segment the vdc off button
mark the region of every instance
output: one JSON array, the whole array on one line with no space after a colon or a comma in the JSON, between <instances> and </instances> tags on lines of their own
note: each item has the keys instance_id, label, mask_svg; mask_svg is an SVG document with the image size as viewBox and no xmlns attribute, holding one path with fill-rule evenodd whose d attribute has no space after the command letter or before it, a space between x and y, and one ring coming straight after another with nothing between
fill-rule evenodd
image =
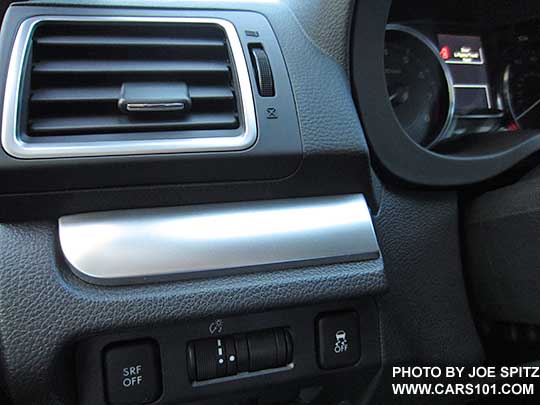
<instances>
[{"instance_id":1,"label":"vdc off button","mask_svg":"<svg viewBox=\"0 0 540 405\"><path fill-rule=\"evenodd\" d=\"M159 351L157 344L151 340L141 340L137 341L115 344L107 347L104 352L104 371L107 400L110 405L136 405L152 403L160 397L162 392L161 371Z\"/></svg>"},{"instance_id":2,"label":"vdc off button","mask_svg":"<svg viewBox=\"0 0 540 405\"><path fill-rule=\"evenodd\" d=\"M351 366L355 365L360 359L361 352L359 320L356 312L351 311L349 312L343 312L324 314L319 317L317 321L318 357L320 367L324 369L334 369Z\"/></svg>"}]
</instances>

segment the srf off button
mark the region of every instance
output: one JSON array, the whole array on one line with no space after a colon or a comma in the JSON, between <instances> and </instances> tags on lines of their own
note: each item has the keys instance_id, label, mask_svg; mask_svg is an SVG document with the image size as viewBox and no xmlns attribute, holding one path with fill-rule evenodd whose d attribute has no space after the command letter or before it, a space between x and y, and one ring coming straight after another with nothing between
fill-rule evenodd
<instances>
[{"instance_id":1,"label":"srf off button","mask_svg":"<svg viewBox=\"0 0 540 405\"><path fill-rule=\"evenodd\" d=\"M105 379L108 402L112 405L121 405L125 404L136 405L151 403L157 400L161 394L162 390L159 350L156 343L150 340L142 340L109 346L105 349L104 358Z\"/></svg>"}]
</instances>

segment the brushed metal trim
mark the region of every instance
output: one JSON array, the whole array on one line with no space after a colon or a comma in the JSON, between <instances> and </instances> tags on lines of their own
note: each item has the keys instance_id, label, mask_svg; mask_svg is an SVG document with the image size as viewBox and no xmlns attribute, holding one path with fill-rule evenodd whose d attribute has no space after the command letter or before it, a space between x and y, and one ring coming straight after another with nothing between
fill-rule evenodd
<instances>
[{"instance_id":1,"label":"brushed metal trim","mask_svg":"<svg viewBox=\"0 0 540 405\"><path fill-rule=\"evenodd\" d=\"M349 195L202 205L163 208L126 210L90 213L67 216L59 218L59 238L62 252L76 275L92 284L113 285L159 281L172 278L198 277L202 275L219 274L257 269L283 267L288 264L329 263L376 259L380 253L369 210L363 195Z\"/></svg>"},{"instance_id":2,"label":"brushed metal trim","mask_svg":"<svg viewBox=\"0 0 540 405\"><path fill-rule=\"evenodd\" d=\"M176 102L172 103L126 103L126 110L129 112L136 112L140 111L147 112L154 112L159 111L157 112L180 111L185 110L186 104L182 102Z\"/></svg>"},{"instance_id":3,"label":"brushed metal trim","mask_svg":"<svg viewBox=\"0 0 540 405\"><path fill-rule=\"evenodd\" d=\"M254 100L245 55L237 31L231 22L218 18L206 18L184 17L179 18L161 17L118 17L96 16L36 16L23 21L18 30L11 54L6 81L2 119L2 127L1 142L4 149L11 156L23 159L46 158L128 155L196 152L239 151L250 147L257 141L257 127ZM21 105L21 99L23 72L28 57L32 35L38 24L46 21L76 22L161 23L176 24L180 23L201 24L216 24L223 28L227 36L231 52L233 71L238 80L240 101L239 116L243 132L237 136L146 140L96 141L81 141L37 143L24 140L19 132L19 116Z\"/></svg>"}]
</instances>

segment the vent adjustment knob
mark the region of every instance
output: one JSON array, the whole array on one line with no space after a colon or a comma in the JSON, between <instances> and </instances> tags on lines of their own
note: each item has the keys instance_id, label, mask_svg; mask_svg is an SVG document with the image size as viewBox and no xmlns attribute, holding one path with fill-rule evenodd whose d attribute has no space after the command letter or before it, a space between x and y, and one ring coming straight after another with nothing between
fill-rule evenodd
<instances>
[{"instance_id":1,"label":"vent adjustment knob","mask_svg":"<svg viewBox=\"0 0 540 405\"><path fill-rule=\"evenodd\" d=\"M250 49L252 63L256 77L259 94L263 97L271 97L275 95L274 82L269 57L261 46L255 46Z\"/></svg>"}]
</instances>

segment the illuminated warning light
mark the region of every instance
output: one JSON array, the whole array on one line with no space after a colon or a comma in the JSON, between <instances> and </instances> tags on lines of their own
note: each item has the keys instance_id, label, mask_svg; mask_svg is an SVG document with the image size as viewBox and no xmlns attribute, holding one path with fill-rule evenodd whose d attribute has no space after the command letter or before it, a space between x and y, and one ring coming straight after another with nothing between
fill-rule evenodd
<instances>
[{"instance_id":1,"label":"illuminated warning light","mask_svg":"<svg viewBox=\"0 0 540 405\"><path fill-rule=\"evenodd\" d=\"M440 49L440 55L442 58L442 59L446 61L446 60L450 59L451 55L450 48L447 46L445 46Z\"/></svg>"},{"instance_id":2,"label":"illuminated warning light","mask_svg":"<svg viewBox=\"0 0 540 405\"><path fill-rule=\"evenodd\" d=\"M519 125L515 122L513 122L507 126L507 130L512 132L517 131L520 129Z\"/></svg>"}]
</instances>

